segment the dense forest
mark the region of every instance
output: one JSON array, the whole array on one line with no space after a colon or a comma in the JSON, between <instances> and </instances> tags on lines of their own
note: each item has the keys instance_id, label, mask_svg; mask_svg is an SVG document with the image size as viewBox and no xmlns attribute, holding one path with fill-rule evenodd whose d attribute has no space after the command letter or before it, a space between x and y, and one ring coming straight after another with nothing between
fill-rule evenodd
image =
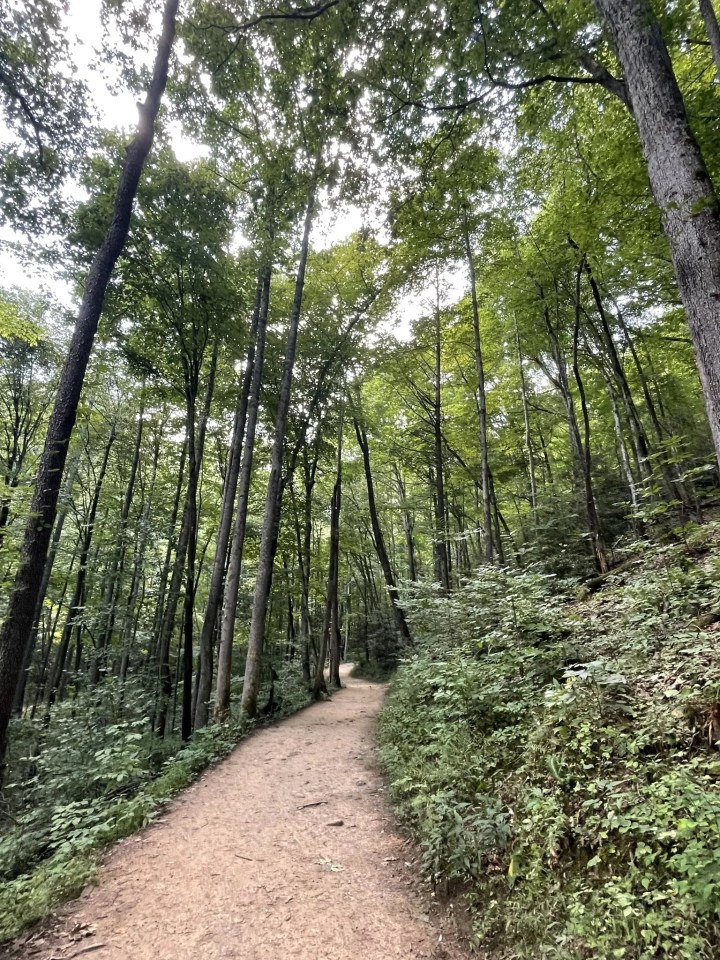
<instances>
[{"instance_id":1,"label":"dense forest","mask_svg":"<svg viewBox=\"0 0 720 960\"><path fill-rule=\"evenodd\" d=\"M712 0L280 1L0 0L0 266L0 938L9 938L83 886L95 851L145 824L165 801L258 724L334 694L343 661L369 679L394 677L379 727L380 751L399 816L422 847L425 872L435 886L469 905L469 937L483 956L499 958L712 958L720 948L720 763L720 673L715 630L720 617L720 206L720 27ZM102 28L86 65L78 69L77 13L90 7ZM119 118L122 99L137 100L136 118Z\"/></svg>"}]
</instances>

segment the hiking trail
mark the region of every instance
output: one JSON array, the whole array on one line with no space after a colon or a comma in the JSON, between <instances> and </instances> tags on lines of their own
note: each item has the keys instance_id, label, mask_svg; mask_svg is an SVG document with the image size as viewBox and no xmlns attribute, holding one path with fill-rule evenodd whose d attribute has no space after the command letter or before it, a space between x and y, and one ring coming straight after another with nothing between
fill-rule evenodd
<instances>
[{"instance_id":1,"label":"hiking trail","mask_svg":"<svg viewBox=\"0 0 720 960\"><path fill-rule=\"evenodd\" d=\"M90 955L95 960L416 960L460 960L468 955L455 939L452 923L418 883L413 851L398 832L385 799L375 757L373 723L382 701L385 687L349 678L346 666L343 690L275 725L258 730L171 802L152 826L116 845L106 857L95 884L59 912L52 922L20 941L11 955L36 960L61 960Z\"/></svg>"}]
</instances>

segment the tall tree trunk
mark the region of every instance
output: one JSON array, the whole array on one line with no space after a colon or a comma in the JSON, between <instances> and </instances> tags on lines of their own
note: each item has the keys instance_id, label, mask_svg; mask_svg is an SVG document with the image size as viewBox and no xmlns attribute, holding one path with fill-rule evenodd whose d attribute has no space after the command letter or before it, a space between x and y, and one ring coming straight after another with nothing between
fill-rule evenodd
<instances>
[{"instance_id":1,"label":"tall tree trunk","mask_svg":"<svg viewBox=\"0 0 720 960\"><path fill-rule=\"evenodd\" d=\"M444 481L443 437L442 433L441 362L441 321L439 275L436 268L436 297L435 320L433 413L432 418L434 446L434 481L435 489L434 506L437 570L437 579L446 593L450 588L450 571L449 566L447 516Z\"/></svg>"},{"instance_id":2,"label":"tall tree trunk","mask_svg":"<svg viewBox=\"0 0 720 960\"><path fill-rule=\"evenodd\" d=\"M491 515L490 473L489 468L486 389L478 306L475 266L466 209L463 210L463 221L465 248L470 279L473 328L474 353L476 373L476 398L480 435L481 471L481 482L485 538L485 561L492 564L494 557Z\"/></svg>"},{"instance_id":3,"label":"tall tree trunk","mask_svg":"<svg viewBox=\"0 0 720 960\"><path fill-rule=\"evenodd\" d=\"M301 623L303 680L309 690L311 686L310 649L312 644L315 653L310 610L310 585L312 534L312 498L319 458L319 444L320 434L318 431L313 448L312 460L308 455L307 447L302 448L304 489L302 524L297 509L296 499L293 494L293 504L296 533L298 561L301 577Z\"/></svg>"},{"instance_id":4,"label":"tall tree trunk","mask_svg":"<svg viewBox=\"0 0 720 960\"><path fill-rule=\"evenodd\" d=\"M73 631L79 628L78 620L83 610L89 558L92 543L97 511L111 450L116 437L116 427L113 421L104 450L101 465L97 476L84 527L76 581L73 595L71 600L52 672L47 681L45 700L48 707L52 704L62 679L69 646Z\"/></svg>"},{"instance_id":5,"label":"tall tree trunk","mask_svg":"<svg viewBox=\"0 0 720 960\"><path fill-rule=\"evenodd\" d=\"M408 568L408 578L413 582L417 581L418 577L413 532L413 520L407 506L406 497L406 487L399 467L397 463L393 463L393 469L395 476L400 499L402 512L403 528L406 544Z\"/></svg>"},{"instance_id":6,"label":"tall tree trunk","mask_svg":"<svg viewBox=\"0 0 720 960\"><path fill-rule=\"evenodd\" d=\"M298 330L301 311L310 236L315 205L316 172L310 187L307 205L292 309L277 411L271 461L271 468L267 491L257 574L253 600L242 700L242 709L247 716L252 717L256 714L264 639L265 621L272 578L274 551L280 521L280 500L284 445L295 359Z\"/></svg>"},{"instance_id":7,"label":"tall tree trunk","mask_svg":"<svg viewBox=\"0 0 720 960\"><path fill-rule=\"evenodd\" d=\"M221 512L210 584L200 639L200 668L194 722L195 730L205 726L208 720L209 703L212 686L212 659L218 612L220 608L227 563L227 557L237 490L251 382L254 364L259 315L264 291L265 273L263 269L259 281L250 329L247 361L235 411L232 436L222 496Z\"/></svg>"},{"instance_id":8,"label":"tall tree trunk","mask_svg":"<svg viewBox=\"0 0 720 960\"><path fill-rule=\"evenodd\" d=\"M524 430L524 442L528 464L531 505L534 519L536 522L538 503L534 451L532 440L526 380L518 326L515 320L515 335L518 363Z\"/></svg>"},{"instance_id":9,"label":"tall tree trunk","mask_svg":"<svg viewBox=\"0 0 720 960\"><path fill-rule=\"evenodd\" d=\"M183 444L177 475L177 480L167 539L165 557L159 580L157 598L153 620L152 638L155 646L154 652L149 651L149 659L159 662L161 658L161 630L165 605L165 598L173 553L178 543L178 531L176 531L177 520L182 494L186 460L187 456L187 440Z\"/></svg>"},{"instance_id":10,"label":"tall tree trunk","mask_svg":"<svg viewBox=\"0 0 720 960\"><path fill-rule=\"evenodd\" d=\"M585 262L584 254L576 272L575 295L575 321L573 335L572 362L574 375L578 390L583 421L583 437L581 441L585 503L589 529L592 539L594 553L599 572L605 574L610 568L597 510L592 480L591 429L585 389L580 370L578 353L581 309L581 295L580 284Z\"/></svg>"},{"instance_id":11,"label":"tall tree trunk","mask_svg":"<svg viewBox=\"0 0 720 960\"><path fill-rule=\"evenodd\" d=\"M111 640L115 621L115 605L117 588L122 576L126 546L125 539L140 461L144 424L144 403L141 404L136 430L130 471L121 509L116 541L111 558L103 600L102 610L105 622L94 657L90 680L91 684L97 682L104 667L107 648Z\"/></svg>"},{"instance_id":12,"label":"tall tree trunk","mask_svg":"<svg viewBox=\"0 0 720 960\"><path fill-rule=\"evenodd\" d=\"M317 699L325 686L323 673L326 655L329 647L330 657L330 667L329 676L330 684L337 688L341 686L339 672L339 662L340 654L337 631L337 606L339 582L339 533L342 487L342 440L343 420L342 413L338 432L336 478L331 503L329 557L329 567L327 584L325 613L313 692Z\"/></svg>"},{"instance_id":13,"label":"tall tree trunk","mask_svg":"<svg viewBox=\"0 0 720 960\"><path fill-rule=\"evenodd\" d=\"M188 481L184 503L183 514L171 580L167 593L168 600L162 617L160 633L157 650L159 689L155 726L156 734L160 737L164 736L172 693L172 673L170 667L170 650L180 596L183 573L186 569L187 552L193 525L190 476L190 441L189 424L186 422L186 435L183 453L188 472ZM214 389L215 375L216 352L213 348L214 362L211 367L206 388L202 413L195 443L194 459L196 464L201 464L203 460L207 427Z\"/></svg>"},{"instance_id":14,"label":"tall tree trunk","mask_svg":"<svg viewBox=\"0 0 720 960\"><path fill-rule=\"evenodd\" d=\"M720 458L720 212L716 195L701 152L693 134L665 41L649 0L595 0L596 6L606 21L615 43L647 165L651 187L662 216L665 231L669 241L680 293L687 313L716 452Z\"/></svg>"},{"instance_id":15,"label":"tall tree trunk","mask_svg":"<svg viewBox=\"0 0 720 960\"><path fill-rule=\"evenodd\" d=\"M233 646L238 594L244 549L256 430L264 365L267 320L271 285L271 265L268 261L264 270L256 333L256 340L252 347L252 359L249 351L247 368L251 373L240 473L237 491L237 502L222 607L215 703L215 720L224 721L229 714Z\"/></svg>"},{"instance_id":16,"label":"tall tree trunk","mask_svg":"<svg viewBox=\"0 0 720 960\"><path fill-rule=\"evenodd\" d=\"M202 447L196 437L195 418L197 379L192 372L188 378L186 401L188 432L188 487L187 491L188 525L185 592L183 611L183 686L181 736L183 741L187 741L192 733L192 722L194 609L196 586L196 565L198 526L198 508L197 497L200 471L204 452L204 443L215 384L219 344L217 337L214 342L208 376L205 401L198 433L202 438Z\"/></svg>"},{"instance_id":17,"label":"tall tree trunk","mask_svg":"<svg viewBox=\"0 0 720 960\"><path fill-rule=\"evenodd\" d=\"M70 509L72 490L78 475L80 459L80 450L73 457L71 464L66 477L64 494L61 498L61 506L56 519L49 551L43 570L43 574L38 593L30 638L25 651L22 670L15 693L14 711L19 714L23 708L28 675L31 666L41 620L44 603L48 588L64 525Z\"/></svg>"},{"instance_id":18,"label":"tall tree trunk","mask_svg":"<svg viewBox=\"0 0 720 960\"><path fill-rule=\"evenodd\" d=\"M636 484L632 471L626 445L614 386L610 377L602 366L601 371L607 390L610 401L619 462L624 477L627 485L631 503L634 524L639 507Z\"/></svg>"},{"instance_id":19,"label":"tall tree trunk","mask_svg":"<svg viewBox=\"0 0 720 960\"><path fill-rule=\"evenodd\" d=\"M385 581L390 601L397 637L401 646L413 646L413 640L402 608L399 602L399 595L388 556L377 510L371 466L368 440L364 426L355 416L354 423L355 433L361 450L367 490L369 511L375 549Z\"/></svg>"},{"instance_id":20,"label":"tall tree trunk","mask_svg":"<svg viewBox=\"0 0 720 960\"><path fill-rule=\"evenodd\" d=\"M699 9L704 22L712 53L715 64L717 78L720 82L720 27L714 7L713 0L699 0Z\"/></svg>"},{"instance_id":21,"label":"tall tree trunk","mask_svg":"<svg viewBox=\"0 0 720 960\"><path fill-rule=\"evenodd\" d=\"M182 622L182 665L183 692L182 703L181 736L183 741L189 740L192 732L192 717L191 713L193 672L193 625L197 540L197 504L198 470L195 429L195 398L189 395L187 400L188 448L188 484L186 496L187 516L187 540L185 570L185 587Z\"/></svg>"},{"instance_id":22,"label":"tall tree trunk","mask_svg":"<svg viewBox=\"0 0 720 960\"><path fill-rule=\"evenodd\" d=\"M7 732L14 694L30 637L42 573L46 558L70 439L74 425L85 374L111 274L127 238L133 204L143 167L153 142L155 123L167 81L170 56L175 36L178 0L166 0L163 13L162 28L151 79L144 103L139 107L140 117L136 135L127 147L114 203L112 219L102 244L94 259L87 278L83 298L69 350L62 373L37 475L30 517L26 526L19 564L5 619L0 632L0 783L4 775Z\"/></svg>"},{"instance_id":23,"label":"tall tree trunk","mask_svg":"<svg viewBox=\"0 0 720 960\"><path fill-rule=\"evenodd\" d=\"M605 346L613 375L617 384L629 424L637 461L643 478L649 480L652 474L650 462L650 449L643 425L633 398L623 365L619 355L605 309L600 290L587 258L573 240L569 238L571 246L581 255L581 263L590 285L593 298L600 321L600 338Z\"/></svg>"}]
</instances>

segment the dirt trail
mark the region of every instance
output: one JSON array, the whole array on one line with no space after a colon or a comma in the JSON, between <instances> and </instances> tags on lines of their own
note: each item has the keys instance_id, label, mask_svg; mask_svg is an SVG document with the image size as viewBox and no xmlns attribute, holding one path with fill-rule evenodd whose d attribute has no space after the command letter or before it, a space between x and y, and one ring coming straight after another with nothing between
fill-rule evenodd
<instances>
[{"instance_id":1,"label":"dirt trail","mask_svg":"<svg viewBox=\"0 0 720 960\"><path fill-rule=\"evenodd\" d=\"M430 910L405 859L411 855L396 831L381 792L374 754L373 723L384 693L383 687L346 678L347 689L273 727L265 728L239 745L232 755L177 798L150 828L114 848L100 872L99 883L66 909L42 942L24 948L20 955L38 960L89 955L100 960L375 960L428 958L454 960L467 956Z\"/></svg>"}]
</instances>

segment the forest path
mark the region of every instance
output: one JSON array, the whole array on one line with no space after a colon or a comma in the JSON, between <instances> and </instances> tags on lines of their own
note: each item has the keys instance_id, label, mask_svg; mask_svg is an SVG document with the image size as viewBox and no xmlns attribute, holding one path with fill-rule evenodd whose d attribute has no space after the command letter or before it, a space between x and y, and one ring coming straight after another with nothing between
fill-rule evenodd
<instances>
[{"instance_id":1,"label":"forest path","mask_svg":"<svg viewBox=\"0 0 720 960\"><path fill-rule=\"evenodd\" d=\"M61 912L59 922L19 955L36 960L56 960L89 955L98 960L377 960L426 958L456 960L468 955L429 916L427 899L420 893L415 871L404 862L408 852L382 796L375 756L373 722L384 696L384 687L345 677L346 689L278 724L258 731L171 803L156 823L113 848L100 872L97 884Z\"/></svg>"}]
</instances>

